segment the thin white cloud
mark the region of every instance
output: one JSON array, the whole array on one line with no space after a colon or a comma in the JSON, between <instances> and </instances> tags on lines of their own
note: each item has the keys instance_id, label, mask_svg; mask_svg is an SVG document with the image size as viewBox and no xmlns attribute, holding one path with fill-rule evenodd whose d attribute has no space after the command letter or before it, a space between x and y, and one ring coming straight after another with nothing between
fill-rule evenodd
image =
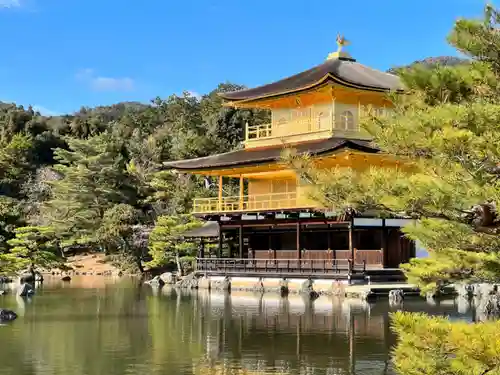
<instances>
[{"instance_id":1,"label":"thin white cloud","mask_svg":"<svg viewBox=\"0 0 500 375\"><path fill-rule=\"evenodd\" d=\"M60 115L60 113L56 111L51 110L43 106L39 105L33 105L32 107L34 111L39 112L41 115L46 116L56 116Z\"/></svg>"},{"instance_id":2,"label":"thin white cloud","mask_svg":"<svg viewBox=\"0 0 500 375\"><path fill-rule=\"evenodd\" d=\"M99 76L93 78L91 82L93 89L100 91L132 91L134 88L134 82L131 78L127 77L119 78L105 77Z\"/></svg>"},{"instance_id":3,"label":"thin white cloud","mask_svg":"<svg viewBox=\"0 0 500 375\"><path fill-rule=\"evenodd\" d=\"M0 0L0 8L17 8L21 7L21 1L19 0Z\"/></svg>"},{"instance_id":4,"label":"thin white cloud","mask_svg":"<svg viewBox=\"0 0 500 375\"><path fill-rule=\"evenodd\" d=\"M186 92L188 93L188 94L193 97L197 99L197 100L201 100L202 96L201 94L195 91L192 91L190 90Z\"/></svg>"},{"instance_id":5,"label":"thin white cloud","mask_svg":"<svg viewBox=\"0 0 500 375\"><path fill-rule=\"evenodd\" d=\"M101 76L97 75L93 69L84 69L77 72L76 76L75 76L77 80L82 81L89 85L93 90L98 91L131 91L135 88L135 83L133 79L129 77L111 77Z\"/></svg>"},{"instance_id":6,"label":"thin white cloud","mask_svg":"<svg viewBox=\"0 0 500 375\"><path fill-rule=\"evenodd\" d=\"M92 69L86 68L88 69L82 69L77 72L75 76L76 79L79 80L87 80L91 79L94 74L94 70Z\"/></svg>"}]
</instances>

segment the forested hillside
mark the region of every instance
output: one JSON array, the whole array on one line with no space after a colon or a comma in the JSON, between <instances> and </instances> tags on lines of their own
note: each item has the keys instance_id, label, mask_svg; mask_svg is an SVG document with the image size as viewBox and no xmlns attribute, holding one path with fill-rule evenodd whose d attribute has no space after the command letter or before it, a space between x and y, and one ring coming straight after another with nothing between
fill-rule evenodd
<instances>
[{"instance_id":1,"label":"forested hillside","mask_svg":"<svg viewBox=\"0 0 500 375\"><path fill-rule=\"evenodd\" d=\"M148 105L130 102L95 108L82 108L77 113L54 117L45 117L29 108L3 103L0 110L0 273L6 273L32 265L51 266L69 253L91 250L118 255L141 270L148 257L148 234L153 228L156 240L168 247L171 232L190 224L190 219L179 215L189 212L192 196L212 194L197 177L180 176L161 170L162 161L203 156L240 147L246 122L257 124L269 121L268 113L223 107L217 92L242 88L226 82L200 99L186 94L179 96L174 95L164 100L158 98ZM177 218L167 222L167 228L154 228L162 215Z\"/></svg>"},{"instance_id":2,"label":"forested hillside","mask_svg":"<svg viewBox=\"0 0 500 375\"><path fill-rule=\"evenodd\" d=\"M406 66L400 67L394 67L388 70L389 73L396 74L400 69L404 69L417 66L418 65L427 68L433 68L437 66L454 66L464 64L469 62L469 60L465 58L461 58L452 56L439 56L437 57L431 57L416 61Z\"/></svg>"}]
</instances>

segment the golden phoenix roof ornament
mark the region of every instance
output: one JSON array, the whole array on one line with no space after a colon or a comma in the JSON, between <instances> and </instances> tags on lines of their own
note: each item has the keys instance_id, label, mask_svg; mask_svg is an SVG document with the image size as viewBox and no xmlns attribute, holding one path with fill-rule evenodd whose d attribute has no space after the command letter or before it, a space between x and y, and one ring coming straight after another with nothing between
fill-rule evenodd
<instances>
[{"instance_id":1,"label":"golden phoenix roof ornament","mask_svg":"<svg viewBox=\"0 0 500 375\"><path fill-rule=\"evenodd\" d=\"M336 41L338 47L337 52L338 53L340 54L342 51L343 47L347 46L351 43L342 35L341 36L338 32L337 36Z\"/></svg>"},{"instance_id":2,"label":"golden phoenix roof ornament","mask_svg":"<svg viewBox=\"0 0 500 375\"><path fill-rule=\"evenodd\" d=\"M328 55L327 60L334 59L336 59L340 57L349 57L349 54L343 52L343 48L349 45L350 45L350 41L347 40L344 36L339 33L337 35L336 41L337 47L337 51L333 52Z\"/></svg>"}]
</instances>

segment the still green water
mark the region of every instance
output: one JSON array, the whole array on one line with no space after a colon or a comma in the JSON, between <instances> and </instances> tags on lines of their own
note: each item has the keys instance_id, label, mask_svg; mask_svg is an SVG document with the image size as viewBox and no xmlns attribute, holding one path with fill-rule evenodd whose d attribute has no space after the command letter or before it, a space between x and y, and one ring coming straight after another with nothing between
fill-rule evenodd
<instances>
[{"instance_id":1,"label":"still green water","mask_svg":"<svg viewBox=\"0 0 500 375\"><path fill-rule=\"evenodd\" d=\"M158 292L131 280L113 281L82 279L66 284L58 281L45 283L31 300L22 300L13 295L0 296L0 307L12 309L21 315L16 321L0 327L0 375L140 375L229 374L392 374L389 353L396 340L388 327L390 309L386 300L372 305L358 301L341 301L322 296L312 304L297 296L281 298L272 294L258 295L252 293L234 292L230 295L201 292L181 292L166 288ZM404 309L462 318L468 316L466 309L459 314L453 301L446 301L433 305L420 301L405 301Z\"/></svg>"}]
</instances>

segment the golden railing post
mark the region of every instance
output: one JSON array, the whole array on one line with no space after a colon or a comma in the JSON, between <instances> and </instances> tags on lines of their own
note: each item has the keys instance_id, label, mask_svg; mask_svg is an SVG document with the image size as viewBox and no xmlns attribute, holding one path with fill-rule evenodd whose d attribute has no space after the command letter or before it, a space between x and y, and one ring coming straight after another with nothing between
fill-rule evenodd
<instances>
[{"instance_id":1,"label":"golden railing post","mask_svg":"<svg viewBox=\"0 0 500 375\"><path fill-rule=\"evenodd\" d=\"M221 174L219 177L219 184L218 189L219 187L218 196L218 210L221 211L222 211L222 207L223 191L222 189L223 185L223 177Z\"/></svg>"},{"instance_id":2,"label":"golden railing post","mask_svg":"<svg viewBox=\"0 0 500 375\"><path fill-rule=\"evenodd\" d=\"M242 175L240 175L239 195L239 209L242 210L244 209L244 203L243 199L244 195L244 180Z\"/></svg>"},{"instance_id":3,"label":"golden railing post","mask_svg":"<svg viewBox=\"0 0 500 375\"><path fill-rule=\"evenodd\" d=\"M248 140L248 135L249 127L248 120L245 124L245 140Z\"/></svg>"}]
</instances>

